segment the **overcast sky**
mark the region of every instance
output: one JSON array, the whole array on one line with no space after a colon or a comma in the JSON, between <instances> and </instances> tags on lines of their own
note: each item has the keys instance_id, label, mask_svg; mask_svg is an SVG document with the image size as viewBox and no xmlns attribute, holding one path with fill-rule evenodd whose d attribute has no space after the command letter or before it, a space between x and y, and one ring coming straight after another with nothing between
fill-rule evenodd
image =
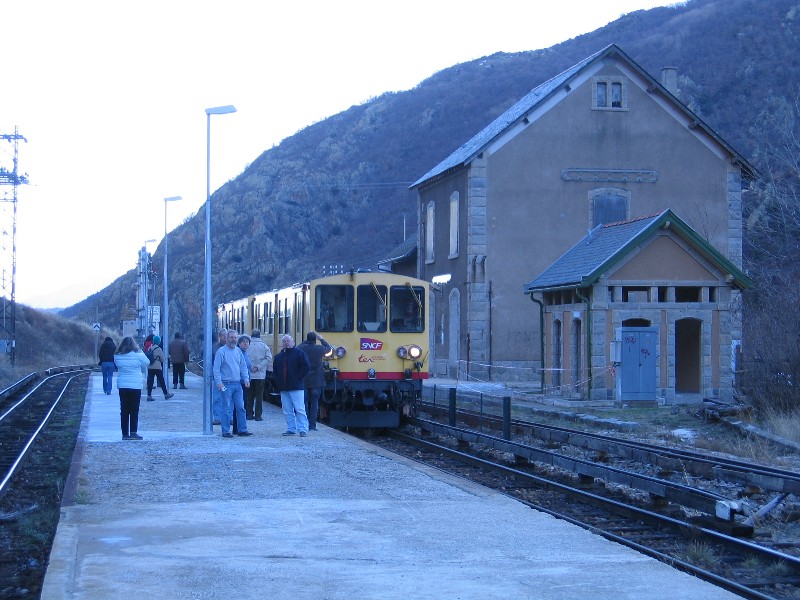
<instances>
[{"instance_id":1,"label":"overcast sky","mask_svg":"<svg viewBox=\"0 0 800 600\"><path fill-rule=\"evenodd\" d=\"M69 306L98 291L135 266L139 249L146 243L152 253L164 237L164 197L182 196L183 201L168 204L169 231L202 208L206 195L206 108L232 104L237 113L211 117L211 190L236 176L264 151L307 126L385 92L407 90L439 70L486 55L545 48L603 26L628 12L676 3L652 0L583 0L535 1L410 0L392 5L360 0L312 0L276 3L256 0L143 0L125 3L106 0L4 0L2 4L4 79L0 102L0 134L13 134L15 126L27 141L19 145L19 172L28 175L31 184L18 187L16 301L41 308ZM13 144L0 140L0 167L12 170ZM6 281L10 272L10 235L5 235L1 252ZM2 230L10 231L12 202L1 203ZM11 186L1 186L0 195L10 196Z\"/></svg>"}]
</instances>

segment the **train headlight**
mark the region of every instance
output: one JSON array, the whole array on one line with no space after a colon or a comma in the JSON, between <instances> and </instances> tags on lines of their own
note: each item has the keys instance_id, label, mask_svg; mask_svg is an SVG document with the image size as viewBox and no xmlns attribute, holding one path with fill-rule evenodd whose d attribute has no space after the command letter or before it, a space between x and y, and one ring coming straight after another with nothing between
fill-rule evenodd
<instances>
[{"instance_id":1,"label":"train headlight","mask_svg":"<svg viewBox=\"0 0 800 600\"><path fill-rule=\"evenodd\" d=\"M376 377L376 371L374 368L370 368L367 372L368 379L375 379Z\"/></svg>"},{"instance_id":2,"label":"train headlight","mask_svg":"<svg viewBox=\"0 0 800 600\"><path fill-rule=\"evenodd\" d=\"M335 353L336 357L340 359L344 357L346 354L346 349L342 346L340 346L336 348Z\"/></svg>"},{"instance_id":3,"label":"train headlight","mask_svg":"<svg viewBox=\"0 0 800 600\"><path fill-rule=\"evenodd\" d=\"M416 345L413 345L409 347L408 352L409 357L414 360L418 359L421 356L422 352L422 348Z\"/></svg>"},{"instance_id":4,"label":"train headlight","mask_svg":"<svg viewBox=\"0 0 800 600\"><path fill-rule=\"evenodd\" d=\"M404 346L400 346L402 347L398 347L397 352L398 357L402 359L406 359L408 354L408 349Z\"/></svg>"}]
</instances>

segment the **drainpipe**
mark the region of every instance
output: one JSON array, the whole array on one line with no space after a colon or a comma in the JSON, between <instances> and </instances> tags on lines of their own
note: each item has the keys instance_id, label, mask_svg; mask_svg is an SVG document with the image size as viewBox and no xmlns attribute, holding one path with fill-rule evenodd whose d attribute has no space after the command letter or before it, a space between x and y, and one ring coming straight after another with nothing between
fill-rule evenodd
<instances>
[{"instance_id":1,"label":"drainpipe","mask_svg":"<svg viewBox=\"0 0 800 600\"><path fill-rule=\"evenodd\" d=\"M593 372L591 360L592 354L592 330L591 305L590 300L582 295L580 289L582 288L576 288L576 294L578 298L585 302L587 319L586 336L587 340L586 347L588 372L587 389L587 399L591 399Z\"/></svg>"},{"instance_id":2,"label":"drainpipe","mask_svg":"<svg viewBox=\"0 0 800 600\"><path fill-rule=\"evenodd\" d=\"M531 291L530 296L532 301L539 305L540 336L540 388L539 393L544 394L545 386L544 382L545 370L545 340L543 306L543 302L535 298Z\"/></svg>"}]
</instances>

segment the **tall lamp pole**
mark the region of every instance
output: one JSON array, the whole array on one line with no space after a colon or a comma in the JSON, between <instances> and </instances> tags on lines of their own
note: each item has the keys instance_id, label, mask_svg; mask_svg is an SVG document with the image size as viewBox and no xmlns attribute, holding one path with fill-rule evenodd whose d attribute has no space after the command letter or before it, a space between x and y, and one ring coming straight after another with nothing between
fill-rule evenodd
<instances>
[{"instance_id":1,"label":"tall lamp pole","mask_svg":"<svg viewBox=\"0 0 800 600\"><path fill-rule=\"evenodd\" d=\"M168 275L167 271L168 263L168 239L167 216L167 205L169 202L181 200L182 196L164 197L165 215L165 229L164 270L163 276L164 300L164 329L162 333L162 341L165 354L168 350L169 338L169 315L168 292ZM163 366L163 373L165 384L168 382L168 375L169 361L165 360Z\"/></svg>"},{"instance_id":2,"label":"tall lamp pole","mask_svg":"<svg viewBox=\"0 0 800 600\"><path fill-rule=\"evenodd\" d=\"M207 119L207 200L205 208L206 225L205 232L205 262L204 285L204 343L203 366L204 391L203 396L203 434L213 434L212 419L212 384L213 380L212 365L212 333L211 278L211 200L210 177L210 138L211 116L237 112L233 105L205 108Z\"/></svg>"},{"instance_id":3,"label":"tall lamp pole","mask_svg":"<svg viewBox=\"0 0 800 600\"><path fill-rule=\"evenodd\" d=\"M141 288L140 295L140 301L143 309L141 321L141 337L140 342L143 346L145 338L149 335L149 328L150 320L148 290L149 282L150 262L149 255L147 251L147 244L157 241L154 239L149 239L144 242L141 250L140 267L142 271L140 281Z\"/></svg>"}]
</instances>

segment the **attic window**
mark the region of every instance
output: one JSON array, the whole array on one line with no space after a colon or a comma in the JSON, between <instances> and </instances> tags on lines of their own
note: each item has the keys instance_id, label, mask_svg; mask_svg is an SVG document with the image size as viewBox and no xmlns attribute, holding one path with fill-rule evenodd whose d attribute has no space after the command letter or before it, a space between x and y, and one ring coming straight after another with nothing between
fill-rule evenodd
<instances>
[{"instance_id":1,"label":"attic window","mask_svg":"<svg viewBox=\"0 0 800 600\"><path fill-rule=\"evenodd\" d=\"M625 78L620 76L608 76L606 77L595 77L592 81L592 109L597 110L627 110L628 106L627 99L627 82Z\"/></svg>"}]
</instances>

